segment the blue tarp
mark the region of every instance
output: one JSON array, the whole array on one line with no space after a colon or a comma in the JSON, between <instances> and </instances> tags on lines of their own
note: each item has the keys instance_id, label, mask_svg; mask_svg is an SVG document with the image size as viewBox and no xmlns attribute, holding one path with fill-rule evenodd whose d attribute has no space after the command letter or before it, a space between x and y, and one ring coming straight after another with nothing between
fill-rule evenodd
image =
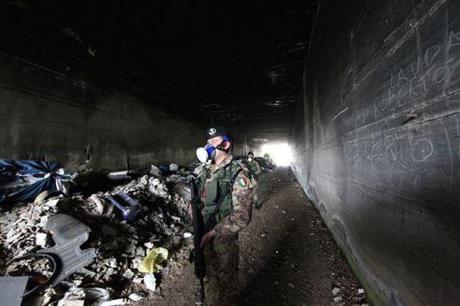
<instances>
[{"instance_id":1,"label":"blue tarp","mask_svg":"<svg viewBox=\"0 0 460 306\"><path fill-rule=\"evenodd\" d=\"M29 202L34 200L37 195L46 190L53 191L62 191L62 181L70 181L70 176L65 174L62 165L56 162L25 160L0 160L0 203L7 202Z\"/></svg>"}]
</instances>

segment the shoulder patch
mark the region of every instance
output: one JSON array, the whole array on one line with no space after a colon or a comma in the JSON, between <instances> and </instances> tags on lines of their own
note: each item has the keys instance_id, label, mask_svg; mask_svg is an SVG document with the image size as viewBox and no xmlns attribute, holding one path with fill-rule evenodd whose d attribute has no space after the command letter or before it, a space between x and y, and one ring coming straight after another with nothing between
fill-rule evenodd
<instances>
[{"instance_id":1,"label":"shoulder patch","mask_svg":"<svg viewBox=\"0 0 460 306\"><path fill-rule=\"evenodd\" d=\"M242 187L248 187L249 185L249 181L247 177L245 176L240 176L237 181L238 181L238 184Z\"/></svg>"}]
</instances>

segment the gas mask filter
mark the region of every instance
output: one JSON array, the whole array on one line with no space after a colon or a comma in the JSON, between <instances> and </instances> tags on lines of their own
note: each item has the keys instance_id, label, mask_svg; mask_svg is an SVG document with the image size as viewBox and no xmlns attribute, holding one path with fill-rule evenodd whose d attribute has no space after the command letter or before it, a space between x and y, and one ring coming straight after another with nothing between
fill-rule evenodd
<instances>
[{"instance_id":1,"label":"gas mask filter","mask_svg":"<svg viewBox=\"0 0 460 306\"><path fill-rule=\"evenodd\" d=\"M213 146L208 144L204 147L197 148L196 153L197 157L200 162L205 163L209 161L207 160L212 160L214 157L216 153L216 147Z\"/></svg>"}]
</instances>

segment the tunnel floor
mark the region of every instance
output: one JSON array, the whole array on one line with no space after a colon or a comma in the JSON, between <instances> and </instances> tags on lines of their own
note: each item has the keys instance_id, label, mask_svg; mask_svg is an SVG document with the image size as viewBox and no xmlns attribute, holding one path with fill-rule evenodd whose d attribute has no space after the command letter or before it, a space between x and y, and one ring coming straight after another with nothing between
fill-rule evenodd
<instances>
[{"instance_id":1,"label":"tunnel floor","mask_svg":"<svg viewBox=\"0 0 460 306\"><path fill-rule=\"evenodd\" d=\"M275 172L262 174L259 191L263 204L261 210L254 210L252 222L240 235L240 256L239 305L367 305L366 293L352 272L312 203L306 197L290 170L280 167ZM196 287L189 284L196 284L193 273L193 267L185 262L185 251L183 264L171 268L171 277L166 278L162 286L162 294L148 302L160 305L194 305L197 300Z\"/></svg>"}]
</instances>

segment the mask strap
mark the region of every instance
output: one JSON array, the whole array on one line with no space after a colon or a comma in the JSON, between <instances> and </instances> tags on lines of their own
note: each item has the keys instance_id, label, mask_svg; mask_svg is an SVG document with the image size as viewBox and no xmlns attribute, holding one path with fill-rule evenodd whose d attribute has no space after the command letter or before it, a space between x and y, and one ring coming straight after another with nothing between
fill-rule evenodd
<instances>
[{"instance_id":1,"label":"mask strap","mask_svg":"<svg viewBox=\"0 0 460 306\"><path fill-rule=\"evenodd\" d=\"M230 147L227 149L224 148L223 144L225 141L225 139L222 143L217 146L216 145L216 149L220 150L221 151L225 151L223 152L229 153L230 149Z\"/></svg>"},{"instance_id":2,"label":"mask strap","mask_svg":"<svg viewBox=\"0 0 460 306\"><path fill-rule=\"evenodd\" d=\"M229 142L230 144L230 140L229 136L225 135L224 134L222 142L217 146L216 145L216 149L218 149L227 153L231 152L230 151L231 145L228 149L224 149L223 145L224 143L225 142Z\"/></svg>"}]
</instances>

